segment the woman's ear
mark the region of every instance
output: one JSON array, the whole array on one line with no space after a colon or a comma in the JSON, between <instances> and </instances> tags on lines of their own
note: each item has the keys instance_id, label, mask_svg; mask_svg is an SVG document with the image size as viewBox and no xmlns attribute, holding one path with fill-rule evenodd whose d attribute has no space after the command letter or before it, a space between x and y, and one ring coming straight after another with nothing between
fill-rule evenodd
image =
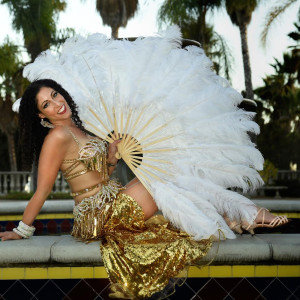
<instances>
[{"instance_id":1,"label":"woman's ear","mask_svg":"<svg viewBox=\"0 0 300 300\"><path fill-rule=\"evenodd\" d=\"M45 118L45 115L41 113L38 114L38 115L41 119Z\"/></svg>"}]
</instances>

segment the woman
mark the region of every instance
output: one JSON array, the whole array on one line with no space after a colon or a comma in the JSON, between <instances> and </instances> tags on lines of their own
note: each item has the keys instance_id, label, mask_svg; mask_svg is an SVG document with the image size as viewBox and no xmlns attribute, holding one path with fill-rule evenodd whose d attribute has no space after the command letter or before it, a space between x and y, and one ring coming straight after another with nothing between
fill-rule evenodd
<instances>
[{"instance_id":1,"label":"woman","mask_svg":"<svg viewBox=\"0 0 300 300\"><path fill-rule=\"evenodd\" d=\"M229 238L235 238L231 230L241 233L243 229L251 231L258 226L274 227L288 222L285 217L275 217L264 209L257 209L252 202L227 190L226 186L235 182L249 181L242 173L252 172L254 168L243 168L231 183L224 171L214 184L211 179L216 176L204 165L201 174L196 172L196 163L178 156L179 167L189 167L180 171L192 173L179 174L172 184L155 184L154 189L159 185L154 200L137 178L123 188L108 178L117 163L116 154L119 140L108 146L103 140L92 137L84 130L75 105L68 92L53 80L45 79L32 82L23 95L20 107L20 121L21 135L26 162L31 166L34 157L39 159L38 188L26 208L21 224L14 231L1 233L2 240L27 238L35 231L31 225L41 208L54 183L58 170L62 171L70 186L75 202L73 236L86 241L101 239L101 254L112 285L113 292L117 297L140 298L149 297L164 288L170 278L175 276L188 265L196 263L209 251L213 239L217 238L219 229ZM190 106L194 99L208 106L186 110L180 119L186 126L203 119L200 143L204 144L209 138L218 146L212 153L205 152L208 144L199 151L195 141L184 136L180 142L187 143L191 148L184 151L187 156L197 152L207 162L211 153L213 163L219 158L241 169L242 163L247 164L254 149L245 133L253 128L253 124L247 120L248 116L235 108L239 98L212 74L208 60L193 49L179 51L177 47L180 35L177 29L164 39L138 40L134 46L128 42L111 41L93 36L88 40L75 39L74 45L69 42L58 63L46 53L28 68L29 78L44 78L48 74L54 73L72 88L76 88L73 77L86 95L92 88L89 78L84 77L90 66L85 71L78 58L83 53L93 66L94 73L101 84L107 86L107 97L114 85L107 82L115 82L112 73L115 68L120 77L120 90L125 97L137 91L139 101L146 98L152 103L157 98L159 107L165 104L161 101L170 94L175 111L182 103L182 95ZM211 128L221 120L212 120L217 108L222 120L221 128L208 135L205 126ZM241 144L246 143L250 145L245 151L246 162L239 152L239 131L241 131ZM173 227L162 216L153 216L159 207L181 231ZM223 138L228 146L231 138L235 146L224 150L218 141ZM181 90L166 93L166 85L174 87L177 81ZM84 94L78 96L73 89L72 96L85 101ZM219 101L220 95L226 100L215 106L214 101ZM237 150L230 158L231 150L236 146ZM204 195L197 193L200 184ZM72 71L62 77L64 70ZM93 64L101 58L101 65ZM204 95L197 95L198 91L205 91ZM201 134L195 127L191 131ZM189 191L194 184L194 193ZM184 77L179 73L182 67ZM188 96L184 91L192 91ZM204 120L207 113L209 121Z\"/></svg>"},{"instance_id":2,"label":"woman","mask_svg":"<svg viewBox=\"0 0 300 300\"><path fill-rule=\"evenodd\" d=\"M51 190L59 170L63 172L70 185L75 202L75 220L73 235L84 240L102 239L102 256L111 280L115 285L113 289L117 295L128 294L133 297L148 297L163 288L168 283L168 278L174 276L188 264L195 262L207 253L211 245L211 240L203 240L197 244L189 236L170 227L164 228L165 221L158 218L151 218L157 210L155 202L149 193L137 179L132 180L124 189L110 181L108 177L116 167L117 161L115 157L118 141L110 144L106 155L106 143L99 139L95 139L86 133L78 116L75 104L69 94L56 82L47 79L33 82L27 89L23 95L20 107L20 117L21 135L27 163L31 163L34 155L39 158L37 190L26 207L22 221L25 224L13 232L6 232L0 233L2 241L27 237L23 228L29 226L30 228ZM101 156L104 152L103 163L99 168L94 170L78 160L78 151L80 155L91 141L95 141ZM141 280L135 269L129 275L126 267L131 267L135 259L143 261L138 272L152 269L151 276L157 282L151 286L144 277L143 288L137 287ZM158 259L137 256L142 247L152 250L152 255L162 252L166 244L173 254L163 256ZM270 224L278 219L265 210L260 210L255 220L256 224ZM109 187L109 198L103 199L103 186ZM125 257L117 257L125 253L113 251L116 246L119 251L124 251L124 245L127 246ZM87 222L95 219L100 223L96 226L90 226ZM183 248L186 256L179 259L178 254ZM146 233L154 235L150 238L143 237ZM174 265L176 271L170 271ZM162 270L166 264L168 269ZM130 254L130 244L133 249ZM143 243L136 242L142 239ZM120 242L125 244L119 247ZM159 241L154 242L158 237Z\"/></svg>"}]
</instances>

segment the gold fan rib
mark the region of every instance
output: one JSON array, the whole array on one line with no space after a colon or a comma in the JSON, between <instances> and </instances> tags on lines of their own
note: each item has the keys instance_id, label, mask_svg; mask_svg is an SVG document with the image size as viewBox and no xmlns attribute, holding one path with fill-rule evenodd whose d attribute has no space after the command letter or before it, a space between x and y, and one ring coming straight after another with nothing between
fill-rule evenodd
<instances>
[{"instance_id":1,"label":"gold fan rib","mask_svg":"<svg viewBox=\"0 0 300 300\"><path fill-rule=\"evenodd\" d=\"M114 125L113 129L114 127L114 132L117 140L118 138L119 140L119 132L117 122L115 109L113 106L112 111L113 109L113 115Z\"/></svg>"},{"instance_id":2,"label":"gold fan rib","mask_svg":"<svg viewBox=\"0 0 300 300\"><path fill-rule=\"evenodd\" d=\"M141 146L136 144L136 141L133 145L132 142L129 146L127 145L128 146L124 149L124 153L131 153L135 151L142 151L142 147Z\"/></svg>"},{"instance_id":3,"label":"gold fan rib","mask_svg":"<svg viewBox=\"0 0 300 300\"><path fill-rule=\"evenodd\" d=\"M140 168L138 169L140 170L147 173L147 174L151 176L157 180L161 182L164 182L164 180L159 177L152 172L146 169L142 166L141 165L137 165L136 167ZM133 166L135 166L135 165L136 164L132 163Z\"/></svg>"},{"instance_id":4,"label":"gold fan rib","mask_svg":"<svg viewBox=\"0 0 300 300\"><path fill-rule=\"evenodd\" d=\"M113 139L112 139L106 134L91 123L90 122L85 120L84 122L87 124L92 128L98 133L101 133L98 136L111 143L113 142Z\"/></svg>"},{"instance_id":5,"label":"gold fan rib","mask_svg":"<svg viewBox=\"0 0 300 300\"><path fill-rule=\"evenodd\" d=\"M111 129L110 131L109 129L103 122L99 117L93 110L90 106L89 109L89 110L94 116L101 124L107 132L108 133L110 133ZM116 138L114 134L112 133L111 132L112 137L115 137L113 138L112 139L112 140L116 140Z\"/></svg>"},{"instance_id":6,"label":"gold fan rib","mask_svg":"<svg viewBox=\"0 0 300 300\"><path fill-rule=\"evenodd\" d=\"M106 114L110 122L112 129L114 125L111 117L108 110L106 105L99 88L98 88L96 80L94 75L92 71L90 66L83 55L82 56L82 57L88 67L90 71L96 87L98 92L98 94L100 98L100 100L104 108Z\"/></svg>"},{"instance_id":7,"label":"gold fan rib","mask_svg":"<svg viewBox=\"0 0 300 300\"><path fill-rule=\"evenodd\" d=\"M175 149L169 148L171 149L156 149L148 150L138 151L134 151L134 154L138 154L149 153L164 152L168 152L175 151L178 149L174 148Z\"/></svg>"},{"instance_id":8,"label":"gold fan rib","mask_svg":"<svg viewBox=\"0 0 300 300\"><path fill-rule=\"evenodd\" d=\"M131 160L133 163L138 165L139 166L145 166L158 171L161 173L163 173L167 175L171 175L172 174L164 170L153 165L151 165L147 163L143 162L144 163L140 163L142 162L135 159L131 159Z\"/></svg>"},{"instance_id":9,"label":"gold fan rib","mask_svg":"<svg viewBox=\"0 0 300 300\"><path fill-rule=\"evenodd\" d=\"M132 148L137 147L136 140L133 138L132 137L130 138L125 137L123 144L126 152ZM126 144L126 140L128 141Z\"/></svg>"},{"instance_id":10,"label":"gold fan rib","mask_svg":"<svg viewBox=\"0 0 300 300\"><path fill-rule=\"evenodd\" d=\"M141 143L146 139L150 138L152 135L161 130L165 127L166 127L168 123L166 123L162 125L156 129L145 136L138 141Z\"/></svg>"},{"instance_id":11,"label":"gold fan rib","mask_svg":"<svg viewBox=\"0 0 300 300\"><path fill-rule=\"evenodd\" d=\"M143 185L148 191L150 194L151 196L152 194L149 188L149 187L146 182L147 182L147 179L150 183L150 178L145 174L140 172L138 169L134 168L134 166L129 162L125 161L128 166L131 170L133 172L134 172Z\"/></svg>"},{"instance_id":12,"label":"gold fan rib","mask_svg":"<svg viewBox=\"0 0 300 300\"><path fill-rule=\"evenodd\" d=\"M130 110L126 121L124 132L125 137L122 140L122 148L124 151L125 145L124 147L125 142L128 137L127 133L130 122L132 115L132 110Z\"/></svg>"},{"instance_id":13,"label":"gold fan rib","mask_svg":"<svg viewBox=\"0 0 300 300\"><path fill-rule=\"evenodd\" d=\"M163 141L165 141L174 137L174 135L170 136L167 136L153 141L148 143L148 144L143 145L142 147L145 148L149 146L150 146L154 145Z\"/></svg>"},{"instance_id":14,"label":"gold fan rib","mask_svg":"<svg viewBox=\"0 0 300 300\"><path fill-rule=\"evenodd\" d=\"M131 154L131 158L139 159L141 160L145 160L157 162L161 163L172 164L170 161L159 159L157 159L149 157L143 157L132 155Z\"/></svg>"},{"instance_id":15,"label":"gold fan rib","mask_svg":"<svg viewBox=\"0 0 300 300\"><path fill-rule=\"evenodd\" d=\"M123 110L121 110L121 116L120 127L121 139L123 136L123 121L124 115L123 114Z\"/></svg>"},{"instance_id":16,"label":"gold fan rib","mask_svg":"<svg viewBox=\"0 0 300 300\"><path fill-rule=\"evenodd\" d=\"M137 136L139 136L145 129L145 128L149 126L151 122L155 119L156 115L155 115L151 117L141 129L137 132Z\"/></svg>"},{"instance_id":17,"label":"gold fan rib","mask_svg":"<svg viewBox=\"0 0 300 300\"><path fill-rule=\"evenodd\" d=\"M140 112L138 116L132 125L132 126L128 134L125 138L124 144L124 148L127 148L127 143L130 141L133 134L133 132L139 122L142 115L145 109L145 107L143 107Z\"/></svg>"}]
</instances>

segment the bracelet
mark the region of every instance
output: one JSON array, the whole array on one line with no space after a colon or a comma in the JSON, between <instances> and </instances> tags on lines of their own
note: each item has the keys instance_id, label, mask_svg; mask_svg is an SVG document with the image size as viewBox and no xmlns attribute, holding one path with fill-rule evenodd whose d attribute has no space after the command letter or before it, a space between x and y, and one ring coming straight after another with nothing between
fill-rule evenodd
<instances>
[{"instance_id":1,"label":"bracelet","mask_svg":"<svg viewBox=\"0 0 300 300\"><path fill-rule=\"evenodd\" d=\"M22 232L17 229L18 228L13 228L13 232L17 233L17 234L23 238L27 239L30 237L28 236Z\"/></svg>"},{"instance_id":2,"label":"bracelet","mask_svg":"<svg viewBox=\"0 0 300 300\"><path fill-rule=\"evenodd\" d=\"M35 227L31 226L29 226L21 221L20 220L18 227L13 229L13 231L22 237L27 239L32 236L35 230Z\"/></svg>"},{"instance_id":3,"label":"bracelet","mask_svg":"<svg viewBox=\"0 0 300 300\"><path fill-rule=\"evenodd\" d=\"M19 225L20 227L26 231L28 231L33 233L35 231L35 227L31 226L28 225L21 221L20 220Z\"/></svg>"}]
</instances>

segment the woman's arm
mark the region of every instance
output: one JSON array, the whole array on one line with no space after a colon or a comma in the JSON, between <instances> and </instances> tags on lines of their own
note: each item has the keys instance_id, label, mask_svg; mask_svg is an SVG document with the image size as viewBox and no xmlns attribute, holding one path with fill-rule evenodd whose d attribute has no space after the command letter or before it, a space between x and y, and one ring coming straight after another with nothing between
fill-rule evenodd
<instances>
[{"instance_id":1,"label":"woman's arm","mask_svg":"<svg viewBox=\"0 0 300 300\"><path fill-rule=\"evenodd\" d=\"M49 133L45 139L40 155L39 159L38 174L37 189L33 196L29 202L24 212L22 220L25 224L31 226L43 205L47 197L51 191L61 164L66 154L70 141L69 136L65 133L63 128L55 128ZM3 241L11 239L19 239L21 238L17 233L13 232L2 232L0 235Z\"/></svg>"}]
</instances>

